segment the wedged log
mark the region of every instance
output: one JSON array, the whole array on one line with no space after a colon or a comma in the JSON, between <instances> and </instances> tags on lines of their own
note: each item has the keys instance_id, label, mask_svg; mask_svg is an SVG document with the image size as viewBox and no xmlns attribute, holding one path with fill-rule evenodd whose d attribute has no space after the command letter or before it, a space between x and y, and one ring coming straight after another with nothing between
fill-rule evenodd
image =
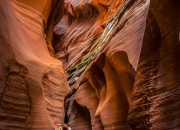
<instances>
[{"instance_id":1,"label":"wedged log","mask_svg":"<svg viewBox=\"0 0 180 130\"><path fill-rule=\"evenodd\" d=\"M151 0L147 21L145 33L139 62L137 72L135 78L134 88L133 90L128 119L128 123L131 127L132 130L161 130L180 129L180 92L180 59L179 61L180 53L179 35L180 23L180 1L176 0L170 0L172 1L164 0Z\"/></svg>"},{"instance_id":2,"label":"wedged log","mask_svg":"<svg viewBox=\"0 0 180 130\"><path fill-rule=\"evenodd\" d=\"M54 1L47 0L41 1L17 0L0 0L0 45L1 43L0 52L0 59L1 57L0 66L0 130L25 130L23 129L31 130L54 130L57 124L64 122L64 98L70 90L66 80L67 76L64 72L62 67L62 63L58 60L50 56L47 47L46 42L43 36L44 34L44 29L48 19L50 10L52 5Z\"/></svg>"}]
</instances>

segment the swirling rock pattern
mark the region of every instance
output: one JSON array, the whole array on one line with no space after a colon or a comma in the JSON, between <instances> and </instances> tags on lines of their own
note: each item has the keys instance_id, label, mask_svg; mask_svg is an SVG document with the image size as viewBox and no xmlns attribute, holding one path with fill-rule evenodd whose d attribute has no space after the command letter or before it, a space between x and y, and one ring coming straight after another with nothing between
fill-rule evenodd
<instances>
[{"instance_id":1,"label":"swirling rock pattern","mask_svg":"<svg viewBox=\"0 0 180 130\"><path fill-rule=\"evenodd\" d=\"M70 90L66 80L67 76L62 68L62 63L58 60L50 56L47 46L45 38L43 37L46 25L48 24L48 18L51 11L51 7L58 1L43 0L45 1L13 0L0 0L0 42L1 46L0 51L0 59L1 57L0 66L0 130L25 130L23 129L31 130L54 130L57 124L64 122L64 99L67 94ZM59 18L58 17L54 17L54 20ZM60 9L55 11L59 13ZM48 36L46 34L46 39ZM49 33L53 33L52 31Z\"/></svg>"},{"instance_id":2,"label":"swirling rock pattern","mask_svg":"<svg viewBox=\"0 0 180 130\"><path fill-rule=\"evenodd\" d=\"M0 60L0 129L5 130L51 130L55 129L57 124L68 123L73 130L108 130L112 129L119 130L159 130L180 129L180 104L179 100L180 86L180 61L178 60L180 56L179 31L180 27L180 0L110 0L45 0L41 1L33 0L0 0ZM69 76L64 72L70 68ZM70 67L80 65L79 69ZM103 43L96 47L97 43ZM86 57L90 53L92 57ZM90 61L82 61L83 58Z\"/></svg>"},{"instance_id":3,"label":"swirling rock pattern","mask_svg":"<svg viewBox=\"0 0 180 130\"><path fill-rule=\"evenodd\" d=\"M143 40L143 37L146 25L146 18L149 6L149 1L136 1L133 5L135 6L134 10L122 29L116 32L113 36L109 38L108 50L100 54L82 74L78 72L71 76L68 81L73 91L67 97L66 102L67 118L66 120L72 129L93 129L97 130L106 129L104 130L113 129L128 129L127 120L129 108L129 104L131 103L131 96L133 88L135 72L138 65L138 61ZM99 36L104 31L104 24L112 18L124 1L112 1L109 5L109 10L107 5L103 7L107 13L98 12L102 5L101 3L98 8L91 3L91 8L85 8L87 6L81 6L77 4L75 9L73 3L71 6L74 10L73 14L68 7L65 9L67 13L56 27L55 29L56 37L59 41L55 48L56 52L56 57L60 59L64 64L65 69L71 61L78 56L82 58L91 46L89 40ZM92 8L97 9L91 15L79 14L78 12L88 12ZM98 30L92 26L86 26L93 21L93 25L99 24L100 30ZM99 23L98 17L101 15L105 18ZM89 23L85 18L91 16ZM110 10L111 8L115 10L113 14ZM85 15L84 17L80 17L80 15ZM81 52L84 48L86 51ZM81 9L84 11L77 11ZM73 15L77 13L77 15Z\"/></svg>"},{"instance_id":4,"label":"swirling rock pattern","mask_svg":"<svg viewBox=\"0 0 180 130\"><path fill-rule=\"evenodd\" d=\"M166 129L179 129L179 77L179 60L177 60L180 54L180 45L178 40L180 19L179 14L180 5L178 0L167 1L153 0L135 0L136 7L124 26L119 30L109 39L108 43L107 51L103 52L94 60L90 64L84 71L80 70L72 74L69 78L69 83L72 89L71 93L67 97L66 102L67 118L66 120L73 129L94 129L98 130L105 129L114 129L118 130L125 129L139 129L144 130L149 129L153 130ZM81 1L77 2L73 1L65 1L65 14L62 21L56 26L55 31L58 44L54 44L56 52L56 57L60 59L64 64L65 69L76 57L82 57L90 50L91 44L90 39L97 37L104 31L105 25L114 15L118 9L125 1L98 1Z\"/></svg>"}]
</instances>

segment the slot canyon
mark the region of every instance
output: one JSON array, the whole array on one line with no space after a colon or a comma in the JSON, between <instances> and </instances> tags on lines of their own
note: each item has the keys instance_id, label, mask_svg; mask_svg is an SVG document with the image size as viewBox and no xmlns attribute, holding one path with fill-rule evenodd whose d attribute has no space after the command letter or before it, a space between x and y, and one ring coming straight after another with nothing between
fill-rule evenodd
<instances>
[{"instance_id":1,"label":"slot canyon","mask_svg":"<svg viewBox=\"0 0 180 130\"><path fill-rule=\"evenodd\" d=\"M0 0L0 104L0 130L57 130L57 125L66 123L70 126L72 130L180 130L180 0Z\"/></svg>"}]
</instances>

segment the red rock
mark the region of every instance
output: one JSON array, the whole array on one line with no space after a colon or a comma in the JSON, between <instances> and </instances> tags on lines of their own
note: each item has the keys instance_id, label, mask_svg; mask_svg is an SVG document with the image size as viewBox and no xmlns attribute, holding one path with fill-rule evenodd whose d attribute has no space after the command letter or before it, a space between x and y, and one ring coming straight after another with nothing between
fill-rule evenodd
<instances>
[{"instance_id":1,"label":"red rock","mask_svg":"<svg viewBox=\"0 0 180 130\"><path fill-rule=\"evenodd\" d=\"M70 90L66 80L67 76L62 68L62 63L58 60L50 56L47 47L45 39L43 37L43 28L38 28L42 23L38 24L38 27L33 27L36 23L31 22L31 26L26 20L24 16L19 15L16 9L20 11L26 10L26 15L33 17L27 20L31 21L34 17L43 22L41 16L37 15L36 13L28 12L28 9L24 8L23 9L17 4L13 1L5 0L0 0L0 13L1 11L0 20L0 42L1 46L0 51L1 56L0 67L0 129L3 130L27 129L52 130L57 126L55 125L64 122L64 97ZM45 23L48 17L46 17L44 20ZM50 10L50 6L47 10Z\"/></svg>"},{"instance_id":2,"label":"red rock","mask_svg":"<svg viewBox=\"0 0 180 130\"><path fill-rule=\"evenodd\" d=\"M57 124L68 123L73 130L107 130L111 129L120 130L124 129L141 130L149 129L154 130L179 129L180 125L179 115L180 111L179 106L180 63L179 59L180 55L179 32L180 24L180 2L177 0L118 0L114 0L110 1L106 0L79 0L52 1L48 0L40 1L30 1L16 0L6 1L0 0L0 42L1 46L0 51L0 122L0 129L4 130L7 129L28 129L32 130L37 129L55 129Z\"/></svg>"}]
</instances>

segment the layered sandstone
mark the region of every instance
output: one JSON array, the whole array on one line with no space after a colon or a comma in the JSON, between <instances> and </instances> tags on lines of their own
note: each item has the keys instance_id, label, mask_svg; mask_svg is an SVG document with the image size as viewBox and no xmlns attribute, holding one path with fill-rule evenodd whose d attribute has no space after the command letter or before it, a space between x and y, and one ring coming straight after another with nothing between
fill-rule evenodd
<instances>
[{"instance_id":1,"label":"layered sandstone","mask_svg":"<svg viewBox=\"0 0 180 130\"><path fill-rule=\"evenodd\" d=\"M57 5L56 1L52 1L48 0L39 1L5 0L0 0L0 42L1 46L0 51L1 64L0 69L0 127L1 130L18 130L23 129L34 130L32 129L41 130L55 130L56 124L64 122L64 96L68 93L70 89L68 85L66 80L67 76L62 68L62 63L58 60L50 56L44 36L44 29L47 25L48 18L53 5Z\"/></svg>"},{"instance_id":2,"label":"layered sandstone","mask_svg":"<svg viewBox=\"0 0 180 130\"><path fill-rule=\"evenodd\" d=\"M56 41L54 45L56 52L56 57L60 59L63 63L64 67L69 72L69 77L68 81L72 90L66 99L67 121L73 129L114 129L118 130L123 129L150 129L154 130L159 129L179 129L179 115L179 76L180 72L178 68L180 62L177 60L180 54L178 39L179 23L179 8L180 4L177 0L169 1L142 0L132 1L126 1L114 1L108 2L96 1L84 2L65 1L65 14L62 21L55 27L56 37ZM119 9L124 6L126 10L119 17L118 24L112 22L116 16ZM129 2L132 4L126 8L123 3ZM127 16L133 6L133 10L129 17ZM105 37L107 29L110 34ZM96 44L101 44L97 50ZM92 51L95 47L97 51ZM122 22L124 17L124 22ZM109 25L110 31L108 29Z\"/></svg>"},{"instance_id":3,"label":"layered sandstone","mask_svg":"<svg viewBox=\"0 0 180 130\"><path fill-rule=\"evenodd\" d=\"M180 23L180 2L176 0L168 1L169 0L160 1L155 0L151 0L151 4L150 4L145 33L144 35L142 48L134 83L134 89L132 95L132 99L130 105L129 113L128 118L128 123L132 129L138 129L145 130L143 129L159 130L180 129L180 116L179 118L180 110L179 94L180 86L180 68L179 70L180 61L178 60L180 55L179 32L180 26L179 21Z\"/></svg>"},{"instance_id":4,"label":"layered sandstone","mask_svg":"<svg viewBox=\"0 0 180 130\"><path fill-rule=\"evenodd\" d=\"M94 129L98 130L105 129L114 129L118 130L123 129L128 129L127 120L128 112L131 101L131 95L133 88L135 72L137 68L146 25L146 18L149 7L149 1L140 1L129 0L127 1L113 1L110 3L101 4L100 0L96 7L93 2L86 5L85 7L84 3L79 3L75 6L73 2L68 4L68 7L71 6L74 10L74 16L70 9L65 7L66 13L62 20L55 28L56 36L59 41L55 46L56 56L58 58L63 62L64 67L69 73L69 79L68 81L72 89L72 93L68 95L66 100L67 120L72 129ZM87 59L84 57L90 57L88 62L79 59ZM79 14L79 12L90 12L86 14ZM95 48L101 48L94 51L92 50ZM82 66L77 64L81 61ZM100 11L101 8L105 9ZM83 11L77 11L81 9ZM83 62L86 64L83 66Z\"/></svg>"},{"instance_id":5,"label":"layered sandstone","mask_svg":"<svg viewBox=\"0 0 180 130\"><path fill-rule=\"evenodd\" d=\"M107 130L111 129L120 130L126 129L139 130L159 130L180 129L180 120L179 116L180 112L179 92L180 76L180 61L178 60L180 56L179 31L180 27L180 2L177 0L115 0L51 0L44 0L40 1L34 0L0 0L0 60L0 129L5 130L25 129L32 130L51 130L55 129L57 124L68 123L73 130Z\"/></svg>"}]
</instances>

